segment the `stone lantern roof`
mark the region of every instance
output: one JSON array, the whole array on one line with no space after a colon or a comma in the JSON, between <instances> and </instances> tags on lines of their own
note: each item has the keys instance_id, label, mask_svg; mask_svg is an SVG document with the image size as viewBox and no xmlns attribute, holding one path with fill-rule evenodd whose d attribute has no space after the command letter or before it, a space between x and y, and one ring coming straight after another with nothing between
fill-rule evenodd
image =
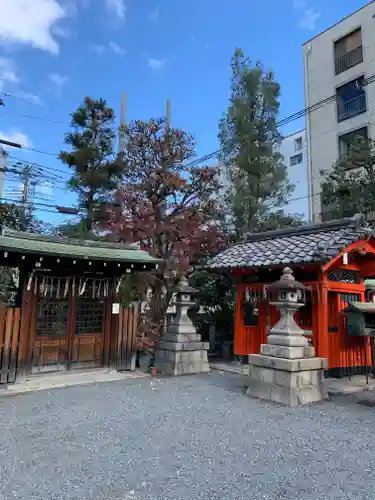
<instances>
[{"instance_id":1,"label":"stone lantern roof","mask_svg":"<svg viewBox=\"0 0 375 500\"><path fill-rule=\"evenodd\" d=\"M278 292L282 290L289 291L306 290L306 287L301 283L294 278L292 269L285 267L282 272L282 277L277 281L269 285L268 290L271 292Z\"/></svg>"},{"instance_id":2,"label":"stone lantern roof","mask_svg":"<svg viewBox=\"0 0 375 500\"><path fill-rule=\"evenodd\" d=\"M176 289L176 293L179 294L192 294L196 293L196 289L190 286L186 277L182 277L180 280L179 284Z\"/></svg>"}]
</instances>

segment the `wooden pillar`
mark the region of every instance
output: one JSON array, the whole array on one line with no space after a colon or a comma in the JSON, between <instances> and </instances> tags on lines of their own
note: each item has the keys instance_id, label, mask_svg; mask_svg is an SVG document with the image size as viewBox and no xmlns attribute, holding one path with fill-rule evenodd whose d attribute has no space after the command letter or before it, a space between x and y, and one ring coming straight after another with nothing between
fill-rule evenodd
<instances>
[{"instance_id":1,"label":"wooden pillar","mask_svg":"<svg viewBox=\"0 0 375 500\"><path fill-rule=\"evenodd\" d=\"M110 329L110 344L109 348L110 352L109 366L110 370L117 370L118 368L117 362L118 352L118 337L120 325L119 324L120 315L122 312L122 308L120 308L120 314L115 314L111 314Z\"/></svg>"},{"instance_id":2,"label":"wooden pillar","mask_svg":"<svg viewBox=\"0 0 375 500\"><path fill-rule=\"evenodd\" d=\"M316 349L316 356L329 359L329 349L328 326L328 288L324 274L322 271L320 278L317 289L317 299L318 297L317 306L317 323L316 338L317 342Z\"/></svg>"},{"instance_id":3,"label":"wooden pillar","mask_svg":"<svg viewBox=\"0 0 375 500\"><path fill-rule=\"evenodd\" d=\"M19 287L18 291L17 304L20 308L20 326L18 348L18 355L16 377L16 382L21 382L26 379L29 366L29 362L31 359L31 352L32 346L30 338L33 334L32 329L32 323L34 302L34 298L32 289L28 290L27 287L31 271L32 270L24 266L20 266L19 273Z\"/></svg>"},{"instance_id":4,"label":"wooden pillar","mask_svg":"<svg viewBox=\"0 0 375 500\"><path fill-rule=\"evenodd\" d=\"M112 281L109 288L110 288L108 296L105 300L105 305L104 334L103 364L104 368L105 367L111 368L110 364L112 356L112 352L111 347L113 334L112 333L112 318L116 315L112 315L112 305L114 301L114 289L115 285Z\"/></svg>"}]
</instances>

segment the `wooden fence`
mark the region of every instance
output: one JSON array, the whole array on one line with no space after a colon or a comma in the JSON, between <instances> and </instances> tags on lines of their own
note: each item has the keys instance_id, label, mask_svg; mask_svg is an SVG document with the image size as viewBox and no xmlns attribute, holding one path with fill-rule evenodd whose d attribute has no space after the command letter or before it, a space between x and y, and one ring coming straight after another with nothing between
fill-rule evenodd
<instances>
[{"instance_id":1,"label":"wooden fence","mask_svg":"<svg viewBox=\"0 0 375 500\"><path fill-rule=\"evenodd\" d=\"M129 370L133 371L135 370L136 356L136 338L138 319L139 309L138 304L134 304L126 308L120 308L118 320L117 341L117 355L116 357L117 361L116 366L119 371Z\"/></svg>"},{"instance_id":2,"label":"wooden fence","mask_svg":"<svg viewBox=\"0 0 375 500\"><path fill-rule=\"evenodd\" d=\"M2 306L4 307L0 307L0 383L3 384L14 382L16 378L20 332L21 316L20 308L13 308Z\"/></svg>"}]
</instances>

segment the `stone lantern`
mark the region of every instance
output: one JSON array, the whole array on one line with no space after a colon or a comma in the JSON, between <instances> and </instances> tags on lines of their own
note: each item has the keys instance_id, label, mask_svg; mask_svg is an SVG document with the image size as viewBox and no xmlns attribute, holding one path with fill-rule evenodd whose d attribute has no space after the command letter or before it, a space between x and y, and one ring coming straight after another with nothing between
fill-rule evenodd
<instances>
[{"instance_id":1,"label":"stone lantern","mask_svg":"<svg viewBox=\"0 0 375 500\"><path fill-rule=\"evenodd\" d=\"M176 313L172 322L167 328L165 335L162 337L159 348L156 352L155 362L155 366L158 372L171 375L176 375L202 373L209 372L209 368L207 352L209 348L208 342L202 342L201 335L197 333L194 325L188 315L188 310L196 304L192 299L191 295L195 293L195 289L189 286L187 279L183 276L176 292Z\"/></svg>"},{"instance_id":2,"label":"stone lantern","mask_svg":"<svg viewBox=\"0 0 375 500\"><path fill-rule=\"evenodd\" d=\"M303 330L297 324L294 319L294 314L304 305L305 299L305 293L306 287L295 279L290 268L284 268L281 279L275 282L268 287L268 297L270 304L275 306L280 312L280 319L276 325L271 329L267 340L269 344L292 346L297 344L301 346L308 346L308 340L303 335ZM294 336L292 340L288 337Z\"/></svg>"},{"instance_id":3,"label":"stone lantern","mask_svg":"<svg viewBox=\"0 0 375 500\"><path fill-rule=\"evenodd\" d=\"M275 306L280 312L280 319L275 326L271 329L267 338L267 344L261 344L260 354L250 354L249 359L249 371L247 395L282 403L291 406L306 404L328 398L324 382L324 370L327 366L327 360L315 357L315 351L314 347L309 346L307 338L303 336L303 331L295 322L294 315L298 309L304 305L305 286L296 281L290 268L284 268L281 279L268 287L268 296L271 304Z\"/></svg>"}]
</instances>

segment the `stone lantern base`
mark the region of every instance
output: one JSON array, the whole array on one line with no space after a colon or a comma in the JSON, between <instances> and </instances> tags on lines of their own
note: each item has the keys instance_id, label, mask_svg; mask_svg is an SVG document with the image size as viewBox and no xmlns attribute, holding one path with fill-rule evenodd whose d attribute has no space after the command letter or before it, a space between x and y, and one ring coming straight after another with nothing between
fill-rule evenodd
<instances>
[{"instance_id":1,"label":"stone lantern base","mask_svg":"<svg viewBox=\"0 0 375 500\"><path fill-rule=\"evenodd\" d=\"M327 366L327 359L314 357L314 348L306 346L296 347L265 344L261 346L261 354L253 354L249 356L249 370L247 395L291 406L298 406L328 399L327 393L324 382L324 370Z\"/></svg>"},{"instance_id":2,"label":"stone lantern base","mask_svg":"<svg viewBox=\"0 0 375 500\"><path fill-rule=\"evenodd\" d=\"M166 333L162 338L155 357L155 367L158 372L168 375L177 375L206 373L210 371L207 352L209 348L209 342L202 342L201 335L196 332L196 329L188 315L188 310L195 304L190 299L190 295L195 290L189 286L186 278L182 278L178 289L176 293L176 314L172 322L168 327Z\"/></svg>"},{"instance_id":3,"label":"stone lantern base","mask_svg":"<svg viewBox=\"0 0 375 500\"><path fill-rule=\"evenodd\" d=\"M168 375L180 375L206 373L210 372L207 353L210 344L201 341L201 335L196 333L184 334L175 334L171 333L164 336L156 353L155 366L158 372Z\"/></svg>"}]
</instances>

